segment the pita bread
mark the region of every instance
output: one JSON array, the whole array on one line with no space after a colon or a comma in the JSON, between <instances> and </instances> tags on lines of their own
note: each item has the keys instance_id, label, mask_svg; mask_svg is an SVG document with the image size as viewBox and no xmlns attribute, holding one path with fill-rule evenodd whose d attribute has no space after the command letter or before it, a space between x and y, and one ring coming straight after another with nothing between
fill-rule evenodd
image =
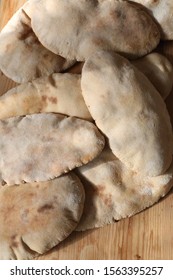
<instances>
[{"instance_id":1,"label":"pita bread","mask_svg":"<svg viewBox=\"0 0 173 280\"><path fill-rule=\"evenodd\" d=\"M81 231L97 227L101 227L119 220L133 215L154 204L170 190L173 185L173 162L170 168L162 175L154 177L145 177L126 168L124 164L113 155L110 150L104 150L98 157L88 164L77 169L77 173L83 184L85 189L86 198L82 217L78 225L76 230Z\"/></svg>"},{"instance_id":2,"label":"pita bread","mask_svg":"<svg viewBox=\"0 0 173 280\"><path fill-rule=\"evenodd\" d=\"M10 90L5 94L0 97L0 119L11 117L43 112L51 112L64 114L69 116L73 116L88 120L93 120L85 104L81 91L81 76L73 74L63 74L57 73L49 76L36 79L31 82L20 85Z\"/></svg>"},{"instance_id":3,"label":"pita bread","mask_svg":"<svg viewBox=\"0 0 173 280\"><path fill-rule=\"evenodd\" d=\"M74 64L74 61L68 61L60 56L58 56L48 50L41 45L33 31L30 24L30 19L24 11L23 8L30 2L27 2L24 6L17 11L3 29L0 34L0 70L8 77L18 83L22 83L27 82L39 77L46 76L52 73L62 71Z\"/></svg>"},{"instance_id":4,"label":"pita bread","mask_svg":"<svg viewBox=\"0 0 173 280\"><path fill-rule=\"evenodd\" d=\"M34 0L30 3L33 5L31 20L32 28L42 44L48 49L55 53L67 58L68 59L75 59L78 61L83 61L94 52L99 49L112 50L120 53L129 58L140 57L152 51L158 44L160 40L160 33L157 26L148 13L146 13L143 9L124 1L90 0L91 1L85 0Z\"/></svg>"},{"instance_id":5,"label":"pita bread","mask_svg":"<svg viewBox=\"0 0 173 280\"><path fill-rule=\"evenodd\" d=\"M171 0L133 0L133 2L135 2L139 3L143 5L147 8L149 13L151 13L156 20L160 26L161 32L161 39L166 40L173 40L173 23L172 19L173 13L173 1Z\"/></svg>"},{"instance_id":6,"label":"pita bread","mask_svg":"<svg viewBox=\"0 0 173 280\"><path fill-rule=\"evenodd\" d=\"M48 113L36 114L28 115L25 117L15 117L0 121L0 145L1 149L0 174L0 185L4 185L6 183L9 185L19 184L23 182L46 181L52 179L77 167L87 163L99 154L102 150L104 146L104 138L100 133L94 124L83 120L72 117L68 117L68 118L58 114Z\"/></svg>"},{"instance_id":7,"label":"pita bread","mask_svg":"<svg viewBox=\"0 0 173 280\"><path fill-rule=\"evenodd\" d=\"M173 146L173 140L172 129L169 115L163 100L157 91L146 77L126 59L116 53L103 51L99 51L90 57L86 62L83 67L81 83L82 87L82 91L84 98L89 110L99 129L108 137L111 150L128 168L136 172L140 172L145 176L157 176L164 173L170 165L172 160Z\"/></svg>"},{"instance_id":8,"label":"pita bread","mask_svg":"<svg viewBox=\"0 0 173 280\"><path fill-rule=\"evenodd\" d=\"M47 182L27 184L17 186L5 187L0 189L0 259L31 259L35 257L39 254L42 254L58 244L66 238L76 227L82 214L84 202L84 192L82 184L77 177L72 173Z\"/></svg>"},{"instance_id":9,"label":"pita bread","mask_svg":"<svg viewBox=\"0 0 173 280\"><path fill-rule=\"evenodd\" d=\"M137 67L140 71L144 73L145 75L151 82L161 95L164 100L165 100L170 93L173 85L173 67L170 61L164 56L158 53L152 53L142 58L132 61L132 64Z\"/></svg>"}]
</instances>

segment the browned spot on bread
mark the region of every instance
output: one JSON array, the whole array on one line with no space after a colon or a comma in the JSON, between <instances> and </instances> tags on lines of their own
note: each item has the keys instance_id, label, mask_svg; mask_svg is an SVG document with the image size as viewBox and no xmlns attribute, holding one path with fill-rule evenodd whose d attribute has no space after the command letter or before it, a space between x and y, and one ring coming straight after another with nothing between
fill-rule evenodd
<instances>
[{"instance_id":1,"label":"browned spot on bread","mask_svg":"<svg viewBox=\"0 0 173 280\"><path fill-rule=\"evenodd\" d=\"M27 163L26 161L26 163L23 167L23 173L28 175L29 173L33 171L33 164L31 163ZM35 153L32 154L35 154L38 152L36 150Z\"/></svg>"},{"instance_id":2,"label":"browned spot on bread","mask_svg":"<svg viewBox=\"0 0 173 280\"><path fill-rule=\"evenodd\" d=\"M109 195L105 195L105 198L103 198L103 201L106 206L111 206L112 204L112 198L111 194L107 194Z\"/></svg>"},{"instance_id":3,"label":"browned spot on bread","mask_svg":"<svg viewBox=\"0 0 173 280\"><path fill-rule=\"evenodd\" d=\"M57 98L55 97L49 97L48 99L51 103L56 104L57 104Z\"/></svg>"},{"instance_id":4,"label":"browned spot on bread","mask_svg":"<svg viewBox=\"0 0 173 280\"><path fill-rule=\"evenodd\" d=\"M17 234L15 234L11 236L11 239L14 240L17 236Z\"/></svg>"},{"instance_id":5,"label":"browned spot on bread","mask_svg":"<svg viewBox=\"0 0 173 280\"><path fill-rule=\"evenodd\" d=\"M45 102L47 101L47 96L43 95L42 97L42 101Z\"/></svg>"},{"instance_id":6,"label":"browned spot on bread","mask_svg":"<svg viewBox=\"0 0 173 280\"><path fill-rule=\"evenodd\" d=\"M39 213L42 212L49 210L54 209L54 206L51 204L46 204L44 205L37 209L39 210L37 210Z\"/></svg>"},{"instance_id":7,"label":"browned spot on bread","mask_svg":"<svg viewBox=\"0 0 173 280\"><path fill-rule=\"evenodd\" d=\"M91 156L90 155L86 155L86 156L82 158L82 162L84 163L88 163L91 159Z\"/></svg>"},{"instance_id":8,"label":"browned spot on bread","mask_svg":"<svg viewBox=\"0 0 173 280\"><path fill-rule=\"evenodd\" d=\"M19 243L15 240L17 236L17 234L15 234L11 236L11 241L12 239L11 244L11 246L14 247L18 247Z\"/></svg>"},{"instance_id":9,"label":"browned spot on bread","mask_svg":"<svg viewBox=\"0 0 173 280\"><path fill-rule=\"evenodd\" d=\"M29 198L30 197L32 197L36 194L32 193L28 193Z\"/></svg>"},{"instance_id":10,"label":"browned spot on bread","mask_svg":"<svg viewBox=\"0 0 173 280\"><path fill-rule=\"evenodd\" d=\"M19 244L19 243L15 241L11 243L11 246L17 248Z\"/></svg>"},{"instance_id":11,"label":"browned spot on bread","mask_svg":"<svg viewBox=\"0 0 173 280\"><path fill-rule=\"evenodd\" d=\"M105 186L99 185L98 184L97 188L94 189L94 192L96 196L100 197L100 198L106 206L110 207L112 203L112 198L111 194L107 194L104 192L106 188Z\"/></svg>"},{"instance_id":12,"label":"browned spot on bread","mask_svg":"<svg viewBox=\"0 0 173 280\"><path fill-rule=\"evenodd\" d=\"M102 47L104 44L103 38L102 40L100 37L94 37L92 40L92 41L94 44L95 45Z\"/></svg>"}]
</instances>

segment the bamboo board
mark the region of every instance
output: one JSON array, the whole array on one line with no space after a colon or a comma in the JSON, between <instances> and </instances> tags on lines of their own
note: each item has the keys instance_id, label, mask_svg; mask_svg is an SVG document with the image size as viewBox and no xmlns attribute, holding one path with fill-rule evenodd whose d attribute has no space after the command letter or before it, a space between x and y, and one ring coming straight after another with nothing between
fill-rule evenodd
<instances>
[{"instance_id":1,"label":"bamboo board","mask_svg":"<svg viewBox=\"0 0 173 280\"><path fill-rule=\"evenodd\" d=\"M79 259L98 260L102 259L106 260L113 259L127 260L132 259L173 259L173 191L170 191L170 193L158 203L133 217L122 220L114 224L106 226L103 228L91 230L80 233L73 232L67 239L51 251L43 256L38 259L46 259L65 260L70 259L75 260ZM24 0L0 0L0 30L4 26L13 13L26 1ZM169 42L160 44L158 50L166 55L171 61L173 64L173 42ZM11 81L1 74L0 77L0 94L4 93L9 89L15 86L15 83ZM172 118L173 120L173 92L168 99L167 103Z\"/></svg>"}]
</instances>

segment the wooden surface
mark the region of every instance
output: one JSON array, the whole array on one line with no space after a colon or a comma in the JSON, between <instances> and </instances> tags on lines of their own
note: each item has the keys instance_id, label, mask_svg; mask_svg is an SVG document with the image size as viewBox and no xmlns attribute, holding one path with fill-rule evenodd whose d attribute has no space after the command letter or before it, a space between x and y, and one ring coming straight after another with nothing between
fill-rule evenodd
<instances>
[{"instance_id":1,"label":"wooden surface","mask_svg":"<svg viewBox=\"0 0 173 280\"><path fill-rule=\"evenodd\" d=\"M40 257L39 259L87 259L91 260L108 259L173 259L173 191L171 191L165 198L150 208L128 219L122 220L112 225L107 226L103 228L91 230L80 233L73 232L64 242L45 255ZM15 11L19 7L26 1L22 0L0 0L0 28L2 28L10 17ZM162 52L173 62L173 43L170 42L160 44L158 50ZM15 85L15 83L9 80L4 75L0 75L0 93L2 94ZM168 99L167 103L172 116L173 118L173 93Z\"/></svg>"}]
</instances>

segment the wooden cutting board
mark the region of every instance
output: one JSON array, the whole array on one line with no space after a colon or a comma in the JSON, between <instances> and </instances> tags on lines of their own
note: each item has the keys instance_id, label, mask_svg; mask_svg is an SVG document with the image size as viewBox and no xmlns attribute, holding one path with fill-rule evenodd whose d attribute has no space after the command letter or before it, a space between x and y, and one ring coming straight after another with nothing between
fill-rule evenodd
<instances>
[{"instance_id":1,"label":"wooden cutting board","mask_svg":"<svg viewBox=\"0 0 173 280\"><path fill-rule=\"evenodd\" d=\"M173 190L168 195L159 202L150 208L132 217L120 221L112 225L108 225L103 228L91 230L84 232L72 233L65 241L50 252L39 258L40 259L59 259L63 260L72 259L87 259L91 260L110 259L123 259L127 260L132 259L173 259ZM1 29L12 15L26 0L0 0L0 27ZM173 42L165 42L160 44L158 50L166 55L171 61L173 64ZM16 85L11 81L1 74L0 77L0 95ZM173 92L167 100L168 107L173 120Z\"/></svg>"}]
</instances>

